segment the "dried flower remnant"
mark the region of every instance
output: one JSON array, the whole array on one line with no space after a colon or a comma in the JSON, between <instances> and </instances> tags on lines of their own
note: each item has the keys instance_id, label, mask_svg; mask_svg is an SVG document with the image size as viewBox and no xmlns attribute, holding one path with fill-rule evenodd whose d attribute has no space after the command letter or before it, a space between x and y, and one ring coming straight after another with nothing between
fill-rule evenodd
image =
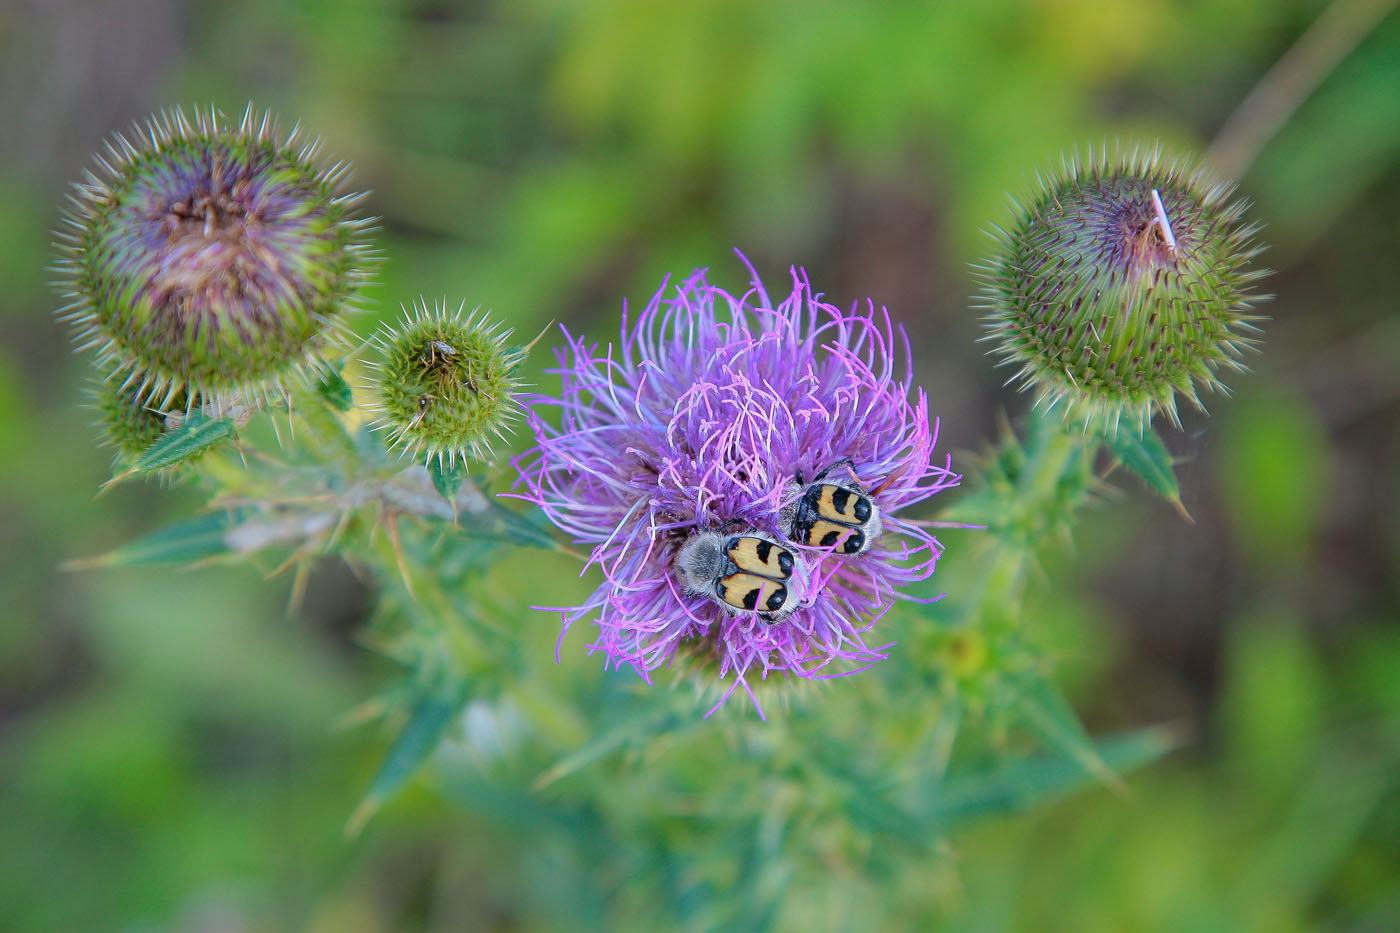
<instances>
[{"instance_id":1,"label":"dried flower remnant","mask_svg":"<svg viewBox=\"0 0 1400 933\"><path fill-rule=\"evenodd\" d=\"M404 311L402 322L383 326L374 339L383 359L373 365L376 426L386 431L390 446L415 459L435 460L449 468L459 460L489 458L493 440L504 440L518 414L516 370L529 349L508 346L513 330L501 331L485 314L465 313L465 302L452 312L440 301L430 309L425 300Z\"/></svg>"},{"instance_id":2,"label":"dried flower remnant","mask_svg":"<svg viewBox=\"0 0 1400 933\"><path fill-rule=\"evenodd\" d=\"M700 269L675 287L665 283L634 321L624 316L620 342L605 350L565 331L567 346L559 352L560 395L527 397L528 418L539 444L516 460L526 498L538 504L557 527L591 549L589 563L601 567L605 579L584 603L563 610L564 632L582 619L596 622L599 634L589 647L606 653L609 665L633 667L642 677L672 661L711 680L728 679L721 702L741 683L748 692L775 671L801 678L825 678L864 670L886 655L870 632L907 585L929 577L942 548L928 532L897 513L958 482L947 461L933 461L936 426L907 366L896 371L898 334L887 314L868 303L843 312L814 295L804 272L793 270L791 294L775 305L757 279L741 296L710 285ZM715 532L764 538L797 556L802 574L756 573L747 582L769 595L774 581L797 587L795 607L775 614L737 608L743 602L695 591L677 565L679 555L696 537ZM877 488L884 526L879 541L857 556L788 539L784 531L801 476L812 477L845 458L866 488Z\"/></svg>"},{"instance_id":3,"label":"dried flower remnant","mask_svg":"<svg viewBox=\"0 0 1400 933\"><path fill-rule=\"evenodd\" d=\"M338 341L344 320L368 274L368 251L361 238L367 221L352 214L362 195L340 192L347 166L318 167L316 142L302 142L297 128L281 136L270 113L257 114L250 106L235 128L215 110L196 112L193 121L178 109L111 140L95 171L77 185L59 232L63 252L58 267L68 304L60 313L75 324L81 349L95 349L99 367L124 379L138 378L140 399L157 398L162 405L179 394L207 399L236 394L246 402L278 395L317 366L323 353Z\"/></svg>"},{"instance_id":4,"label":"dried flower remnant","mask_svg":"<svg viewBox=\"0 0 1400 933\"><path fill-rule=\"evenodd\" d=\"M1221 370L1243 370L1242 353L1257 342L1254 283L1267 272L1250 266L1262 248L1253 240L1254 228L1242 221L1244 203L1230 200L1230 186L1208 181L1200 169L1164 158L1158 149L1110 153L1069 157L1058 174L1041 179L1040 189L1026 204L1016 206L1013 222L996 232L996 254L977 268L983 283L981 302L996 352L1018 370L1012 378L1037 389L1046 404L1114 430L1121 421L1139 430L1159 409L1176 421L1178 394L1200 408L1199 389L1222 390Z\"/></svg>"}]
</instances>

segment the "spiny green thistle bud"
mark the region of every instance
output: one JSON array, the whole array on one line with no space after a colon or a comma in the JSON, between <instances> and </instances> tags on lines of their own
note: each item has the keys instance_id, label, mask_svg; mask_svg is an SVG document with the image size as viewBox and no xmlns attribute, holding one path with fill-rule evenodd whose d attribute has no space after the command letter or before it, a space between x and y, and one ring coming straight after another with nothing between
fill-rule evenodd
<instances>
[{"instance_id":1,"label":"spiny green thistle bud","mask_svg":"<svg viewBox=\"0 0 1400 933\"><path fill-rule=\"evenodd\" d=\"M492 437L503 440L519 410L514 395L520 387L514 372L529 349L505 345L514 329L501 331L483 315L464 314L465 302L452 312L441 301L429 309L425 301L419 301L394 325L384 325L374 339L383 359L370 365L376 370L372 387L375 395L376 427L386 430L390 446L415 459L421 456L451 468L458 457L482 459L490 456Z\"/></svg>"},{"instance_id":2,"label":"spiny green thistle bud","mask_svg":"<svg viewBox=\"0 0 1400 933\"><path fill-rule=\"evenodd\" d=\"M1066 159L1061 172L1040 180L1040 189L1026 205L1016 204L1014 220L1007 229L996 228L997 252L976 270L983 283L981 306L1003 362L1020 367L1012 379L1036 388L1051 408L1061 404L1068 415L1113 430L1122 420L1138 431L1158 409L1177 421L1177 394L1201 408L1198 389L1224 390L1217 374L1221 369L1242 370L1241 354L1256 343L1252 283L1267 272L1249 266L1261 249L1253 240L1254 227L1242 223L1243 203L1229 200L1230 186L1208 181L1199 168L1164 159L1159 149L1109 153L1106 147L1100 154Z\"/></svg>"},{"instance_id":3,"label":"spiny green thistle bud","mask_svg":"<svg viewBox=\"0 0 1400 933\"><path fill-rule=\"evenodd\" d=\"M217 111L197 112L192 122L181 110L158 116L129 136L116 135L72 195L58 234L63 252L58 265L67 306L59 313L77 325L80 349L96 349L99 367L125 379L135 373L142 381L137 397L162 399L162 407L181 392L211 398L235 394L250 402L281 393L290 378L303 378L345 327L342 320L367 276L366 246L360 240L367 221L351 215L362 195L340 193L347 166L318 167L318 142L301 143L297 129L280 136L273 118L249 107L235 129Z\"/></svg>"},{"instance_id":4,"label":"spiny green thistle bud","mask_svg":"<svg viewBox=\"0 0 1400 933\"><path fill-rule=\"evenodd\" d=\"M117 375L108 376L95 387L94 398L104 445L117 448L119 462L131 461L147 453L158 440L181 427L192 415L211 419L224 419L236 429L246 426L254 411L233 394L214 400L207 400L197 395L189 398L183 389L164 399L143 396L144 381L138 374L123 378Z\"/></svg>"},{"instance_id":5,"label":"spiny green thistle bud","mask_svg":"<svg viewBox=\"0 0 1400 933\"><path fill-rule=\"evenodd\" d=\"M163 404L142 398L140 380L130 380L110 375L97 386L95 397L104 444L117 448L119 459L128 459L137 457L175 426L173 419L182 418L190 407L183 391L177 393Z\"/></svg>"}]
</instances>

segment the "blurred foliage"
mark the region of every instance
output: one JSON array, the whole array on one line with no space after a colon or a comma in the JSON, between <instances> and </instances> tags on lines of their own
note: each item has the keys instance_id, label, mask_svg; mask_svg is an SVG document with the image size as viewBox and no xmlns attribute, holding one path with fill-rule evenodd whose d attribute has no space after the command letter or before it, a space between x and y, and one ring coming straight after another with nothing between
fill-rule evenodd
<instances>
[{"instance_id":1,"label":"blurred foliage","mask_svg":"<svg viewBox=\"0 0 1400 933\"><path fill-rule=\"evenodd\" d=\"M409 601L397 577L361 581L334 560L316 562L298 610L286 611L291 584L244 568L58 570L194 513L206 489L125 482L93 498L109 467L83 409L85 367L70 358L43 272L59 198L104 134L169 103L263 104L304 122L372 188L388 263L373 296L386 316L417 294L467 295L529 335L553 318L606 340L623 296L645 297L664 272L713 263L718 281L739 280L729 249L740 245L766 274L801 262L838 302L872 294L908 326L948 445L968 449L994 434L997 409L1023 410L976 348L966 265L983 247L979 232L1037 167L1082 141L1141 135L1196 150L1323 9L1315 0L1195 2L686 2L218 2L35 0L0 10L0 163L0 549L0 790L0 911L7 929L333 930L430 929L1395 929L1400 927L1400 531L1400 329L1394 321L1400 201L1400 16L1388 16L1294 114L1241 181L1279 268L1263 354L1215 419L1166 436L1194 528L1124 475L1109 480L1130 494L1080 521L1072 544L1017 566L1038 592L1021 629L1102 738L1094 753L1127 775L1123 794L1099 787L1017 816L1033 802L1088 784L1084 771L1034 750L1022 731L976 737L942 687L1023 646L940 629L938 611L903 614L892 664L800 695L766 726L740 714L700 723L688 687L640 689L631 675L604 675L572 634L555 665L556 619L518 607L566 602L584 592L571 557L516 550L488 579L472 574L473 548L444 553L429 534L405 542L455 566L483 638L509 652L516 685L506 694L422 699L386 692L400 674L361 640L414 632L414 615L453 606ZM383 790L416 749L331 727L350 711L446 733L430 769L352 838L342 832L367 788ZM975 531L951 532L936 582L954 607L981 576ZM905 765L832 759L852 735L911 752ZM1129 769L1181 740L1190 748L1144 773ZM370 587L384 591L379 618L366 619ZM549 383L539 352L528 381Z\"/></svg>"}]
</instances>

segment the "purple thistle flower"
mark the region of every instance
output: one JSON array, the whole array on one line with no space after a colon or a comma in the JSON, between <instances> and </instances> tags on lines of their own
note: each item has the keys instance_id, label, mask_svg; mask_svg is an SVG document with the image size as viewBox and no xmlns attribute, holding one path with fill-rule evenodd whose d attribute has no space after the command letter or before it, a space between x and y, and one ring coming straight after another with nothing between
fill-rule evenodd
<instances>
[{"instance_id":1,"label":"purple thistle flower","mask_svg":"<svg viewBox=\"0 0 1400 933\"><path fill-rule=\"evenodd\" d=\"M777 670L806 679L858 673L887 655L869 634L903 588L930 576L943 547L925 529L896 514L959 481L948 460L932 461L938 423L929 420L926 394L913 388L906 337L898 330L906 359L902 373L895 370L896 332L887 312L868 302L845 313L814 295L804 271L792 269L792 293L775 307L751 267L752 287L739 298L708 283L701 269L672 290L667 280L635 321L624 312L620 343L604 350L564 330L568 348L558 350L561 395L524 398L538 445L515 459L527 500L538 504L552 523L591 550L588 564L601 567L605 580L583 604L563 609L563 636L578 620L593 618L600 630L590 649L603 651L613 666L629 665L650 683L649 672L681 655L715 667L721 680L734 675L716 708L741 684L758 705L751 682ZM797 609L777 621L688 592L676 565L677 554L693 535L733 523L770 535L804 562ZM853 472L883 516L883 534L870 550L854 556L794 542L785 535L780 514L800 493L795 477L811 478L847 457L846 482ZM550 408L560 412L557 429L541 417Z\"/></svg>"}]
</instances>

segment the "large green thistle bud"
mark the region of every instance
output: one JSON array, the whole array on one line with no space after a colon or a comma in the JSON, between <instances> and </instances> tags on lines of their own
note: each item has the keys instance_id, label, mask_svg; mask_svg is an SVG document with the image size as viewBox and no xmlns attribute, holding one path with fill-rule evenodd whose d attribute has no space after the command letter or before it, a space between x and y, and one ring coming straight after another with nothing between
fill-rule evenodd
<instances>
[{"instance_id":1,"label":"large green thistle bud","mask_svg":"<svg viewBox=\"0 0 1400 933\"><path fill-rule=\"evenodd\" d=\"M1155 149L1070 157L1025 204L1016 204L1013 222L994 232L999 245L993 257L977 267L983 286L981 304L998 353L1018 369L1012 380L1037 388L1043 402L1111 430L1123 422L1138 430L1159 410L1176 420L1178 395L1200 407L1200 389L1221 390L1220 371L1245 369L1240 358L1256 341L1253 283L1267 272L1250 267L1261 248L1253 240L1254 228L1242 222L1244 204L1229 199L1230 186L1208 181L1200 169L1167 160Z\"/></svg>"},{"instance_id":2,"label":"large green thistle bud","mask_svg":"<svg viewBox=\"0 0 1400 933\"><path fill-rule=\"evenodd\" d=\"M514 330L501 331L483 315L465 313L465 302L454 311L439 302L430 309L425 302L418 302L394 325L384 325L375 339L382 360L371 364L375 371L372 387L377 427L387 432L388 444L406 456L439 462L443 468L453 467L458 459L490 457L492 439L503 439L520 410L515 394L521 386L514 373L529 349L506 345Z\"/></svg>"},{"instance_id":3,"label":"large green thistle bud","mask_svg":"<svg viewBox=\"0 0 1400 933\"><path fill-rule=\"evenodd\" d=\"M352 215L361 195L341 192L346 166L320 167L316 143L300 142L298 130L280 134L270 114L256 114L250 106L236 127L229 126L217 111L197 112L192 120L179 110L153 118L146 127L115 136L75 192L58 234L64 251L58 266L69 303L60 313L76 325L81 349L95 349L102 369L125 379L135 373L141 383L136 398L216 398L237 396L249 402L281 393L291 380L303 378L339 338L345 316L368 272L362 220Z\"/></svg>"}]
</instances>

